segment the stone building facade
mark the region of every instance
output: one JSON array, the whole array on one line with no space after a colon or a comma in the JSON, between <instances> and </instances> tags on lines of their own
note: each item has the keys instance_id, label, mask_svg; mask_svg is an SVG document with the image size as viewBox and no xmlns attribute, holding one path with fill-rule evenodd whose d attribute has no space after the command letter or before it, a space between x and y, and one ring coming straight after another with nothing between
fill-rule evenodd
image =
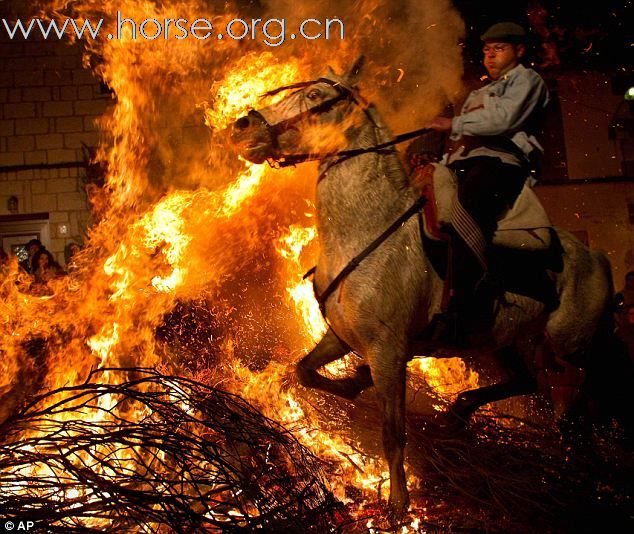
<instances>
[{"instance_id":1,"label":"stone building facade","mask_svg":"<svg viewBox=\"0 0 634 534\"><path fill-rule=\"evenodd\" d=\"M71 242L81 243L90 221L90 212L84 188L85 164L84 146L93 147L98 144L99 136L95 122L112 100L111 95L99 82L89 69L83 68L80 45L34 37L12 40L4 33L0 38L0 227L3 248L9 249L29 236L38 236L62 265L64 247Z\"/></svg>"}]
</instances>

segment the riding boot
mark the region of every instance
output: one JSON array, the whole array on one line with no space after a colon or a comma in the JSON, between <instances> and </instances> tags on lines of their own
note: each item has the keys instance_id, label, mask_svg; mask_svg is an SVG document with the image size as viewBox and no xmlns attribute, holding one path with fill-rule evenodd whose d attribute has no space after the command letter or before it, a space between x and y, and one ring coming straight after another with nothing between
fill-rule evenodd
<instances>
[{"instance_id":1,"label":"riding boot","mask_svg":"<svg viewBox=\"0 0 634 534\"><path fill-rule=\"evenodd\" d=\"M469 327L471 306L469 300L463 296L453 296L450 301L447 310L435 315L432 319L429 326L430 332L430 339L443 345L454 347L465 348L469 346Z\"/></svg>"},{"instance_id":2,"label":"riding boot","mask_svg":"<svg viewBox=\"0 0 634 534\"><path fill-rule=\"evenodd\" d=\"M496 305L505 302L503 299L504 291L502 283L499 279L492 276L488 272L477 282L472 302L474 313L473 327L482 330L490 331L494 322L496 311Z\"/></svg>"},{"instance_id":3,"label":"riding boot","mask_svg":"<svg viewBox=\"0 0 634 534\"><path fill-rule=\"evenodd\" d=\"M455 234L451 240L450 266L450 298L446 310L434 316L429 326L430 339L444 345L464 348L469 346L469 335L474 324L477 324L478 308L475 297L475 288L482 279L484 274L482 268L467 245Z\"/></svg>"}]
</instances>

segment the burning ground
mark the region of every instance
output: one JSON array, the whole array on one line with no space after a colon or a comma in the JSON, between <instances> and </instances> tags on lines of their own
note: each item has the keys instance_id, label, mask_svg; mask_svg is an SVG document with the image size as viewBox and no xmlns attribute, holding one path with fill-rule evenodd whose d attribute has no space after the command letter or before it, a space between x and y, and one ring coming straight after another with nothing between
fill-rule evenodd
<instances>
[{"instance_id":1,"label":"burning ground","mask_svg":"<svg viewBox=\"0 0 634 534\"><path fill-rule=\"evenodd\" d=\"M354 405L296 387L291 367L323 334L325 327L304 272L314 263L317 251L313 198L315 168L309 164L285 171L245 163L229 150L225 130L269 89L313 77L326 69L320 58L329 57L339 72L361 51L371 55L364 95L384 104L399 132L431 116L460 93L460 51L454 44L464 29L457 15L444 0L425 4L361 2L335 13L350 27L345 42L308 42L274 52L252 42L159 41L107 40L86 42L85 62L114 92L112 107L101 120L102 142L95 158L106 168L103 187L89 186L95 220L73 274L49 282L50 295L33 295L15 263L1 280L0 415L4 442L0 448L1 512L41 520L52 530L110 529L156 531L226 530L244 528L375 530L386 524L381 505L389 482L380 455L378 428L371 390ZM415 504L399 530L475 529L520 531L540 523L556 530L570 518L559 509L575 501L583 487L581 503L601 497L620 514L627 506L613 469L598 473L563 450L553 429L487 415L468 436L442 439L424 434L420 418L410 417L409 482ZM117 10L136 20L205 16L220 24L247 13L223 6L216 11L205 2L102 2L84 1L40 5L47 16L113 17ZM477 385L479 378L460 361L416 360L410 367L410 411L429 416L461 390ZM407 51L407 23L384 25L390 13L399 20L398 7L428 23L421 38L422 54ZM316 5L293 15L299 18L331 14L331 5ZM426 104L415 115L401 105L406 96ZM357 356L328 368L334 375L354 366ZM281 1L264 6L267 13L294 11ZM443 63L436 61L435 47L443 48ZM538 511L542 514L536 524L528 519Z\"/></svg>"}]
</instances>

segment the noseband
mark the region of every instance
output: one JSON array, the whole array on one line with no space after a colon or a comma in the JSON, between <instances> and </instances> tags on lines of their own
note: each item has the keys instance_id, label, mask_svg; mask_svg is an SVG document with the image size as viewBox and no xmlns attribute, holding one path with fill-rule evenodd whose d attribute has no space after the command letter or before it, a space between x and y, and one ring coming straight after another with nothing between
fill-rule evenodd
<instances>
[{"instance_id":1,"label":"noseband","mask_svg":"<svg viewBox=\"0 0 634 534\"><path fill-rule=\"evenodd\" d=\"M339 81L332 80L327 78L320 78L316 80L297 83L281 87L263 94L262 97L272 96L278 93L286 90L302 88L319 83L325 83L334 88L337 92L337 96L322 102L303 111L292 117L285 119L273 124L266 119L263 114L256 110L250 110L248 114L253 117L257 117L265 126L270 136L272 147L276 154L269 160L279 166L283 166L288 157L279 154L279 136L293 127L296 123L300 122L306 118L329 111L337 104L343 101L349 100L356 104L361 100L359 96L353 88L347 87Z\"/></svg>"}]
</instances>

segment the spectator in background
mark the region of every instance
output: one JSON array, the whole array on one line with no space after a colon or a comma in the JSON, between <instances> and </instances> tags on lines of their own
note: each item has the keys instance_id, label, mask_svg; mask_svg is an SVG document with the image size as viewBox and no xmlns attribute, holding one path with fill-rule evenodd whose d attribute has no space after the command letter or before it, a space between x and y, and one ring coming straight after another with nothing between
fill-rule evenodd
<instances>
[{"instance_id":1,"label":"spectator in background","mask_svg":"<svg viewBox=\"0 0 634 534\"><path fill-rule=\"evenodd\" d=\"M33 274L32 266L33 262L32 261L34 256L39 250L44 248L40 240L36 239L31 239L25 246L27 253L27 258L19 262L20 267L28 274Z\"/></svg>"},{"instance_id":2,"label":"spectator in background","mask_svg":"<svg viewBox=\"0 0 634 534\"><path fill-rule=\"evenodd\" d=\"M634 305L630 305L625 307L621 314L621 319L618 327L616 331L616 336L624 342L628 349L630 358L634 362Z\"/></svg>"},{"instance_id":3,"label":"spectator in background","mask_svg":"<svg viewBox=\"0 0 634 534\"><path fill-rule=\"evenodd\" d=\"M7 267L9 262L9 258L7 254L1 246L0 249L0 276L4 276L6 273Z\"/></svg>"},{"instance_id":4,"label":"spectator in background","mask_svg":"<svg viewBox=\"0 0 634 534\"><path fill-rule=\"evenodd\" d=\"M45 284L52 279L65 273L49 251L42 247L42 248L35 253L32 260L32 268L35 284Z\"/></svg>"},{"instance_id":5,"label":"spectator in background","mask_svg":"<svg viewBox=\"0 0 634 534\"><path fill-rule=\"evenodd\" d=\"M631 271L626 274L625 279L625 284L623 289L615 295L615 301L617 312L622 312L626 307L634 305L634 271Z\"/></svg>"}]
</instances>

